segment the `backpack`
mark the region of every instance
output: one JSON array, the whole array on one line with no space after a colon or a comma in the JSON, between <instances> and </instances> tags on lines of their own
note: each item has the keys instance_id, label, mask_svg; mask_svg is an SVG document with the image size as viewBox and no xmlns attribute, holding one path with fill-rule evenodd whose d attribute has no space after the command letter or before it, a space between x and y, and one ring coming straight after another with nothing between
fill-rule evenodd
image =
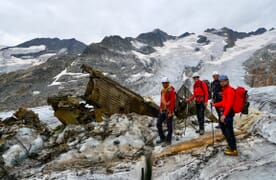
<instances>
[{"instance_id":1,"label":"backpack","mask_svg":"<svg viewBox=\"0 0 276 180\"><path fill-rule=\"evenodd\" d=\"M206 85L208 90L208 100L210 100L212 98L211 85L209 81L207 80L202 80L201 83L201 88L203 89L202 81L205 82Z\"/></svg>"},{"instance_id":2,"label":"backpack","mask_svg":"<svg viewBox=\"0 0 276 180\"><path fill-rule=\"evenodd\" d=\"M236 113L248 114L248 110L250 103L247 101L249 96L248 97L247 90L243 87L237 87L235 90L235 96L233 106L233 111Z\"/></svg>"}]
</instances>

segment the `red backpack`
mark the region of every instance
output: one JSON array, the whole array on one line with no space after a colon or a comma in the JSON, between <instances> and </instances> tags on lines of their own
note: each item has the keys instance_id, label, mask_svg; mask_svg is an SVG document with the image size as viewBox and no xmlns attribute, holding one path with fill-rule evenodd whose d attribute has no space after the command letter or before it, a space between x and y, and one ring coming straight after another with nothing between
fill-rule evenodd
<instances>
[{"instance_id":1,"label":"red backpack","mask_svg":"<svg viewBox=\"0 0 276 180\"><path fill-rule=\"evenodd\" d=\"M235 90L235 97L233 105L233 109L235 113L237 113L248 114L249 102L247 101L248 97L247 90L243 87L237 87Z\"/></svg>"}]
</instances>

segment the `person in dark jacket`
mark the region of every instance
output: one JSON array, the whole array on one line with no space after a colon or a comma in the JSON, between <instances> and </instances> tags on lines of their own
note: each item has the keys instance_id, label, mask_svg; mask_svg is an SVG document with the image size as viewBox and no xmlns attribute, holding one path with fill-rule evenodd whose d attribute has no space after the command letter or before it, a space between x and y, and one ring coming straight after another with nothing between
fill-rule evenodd
<instances>
[{"instance_id":1,"label":"person in dark jacket","mask_svg":"<svg viewBox=\"0 0 276 180\"><path fill-rule=\"evenodd\" d=\"M220 85L219 77L219 73L218 71L214 71L212 75L213 77L213 81L211 83L212 100L212 102L216 103L221 101L222 99L222 87ZM215 108L218 116L218 119L220 119L220 111L218 107ZM219 125L217 126L216 127L216 128L220 128L220 121L219 120Z\"/></svg>"},{"instance_id":2,"label":"person in dark jacket","mask_svg":"<svg viewBox=\"0 0 276 180\"><path fill-rule=\"evenodd\" d=\"M234 133L233 125L234 117L235 114L232 107L233 107L234 100L235 96L235 90L230 86L228 77L225 75L221 75L219 76L220 86L221 84L223 90L222 95L222 101L215 103L211 102L211 105L213 105L216 107L220 108L220 112L221 114L220 118L221 124L220 123L222 132L226 139L228 144L227 148L223 151L225 155L237 156L239 154L238 153L236 145L236 139Z\"/></svg>"},{"instance_id":3,"label":"person in dark jacket","mask_svg":"<svg viewBox=\"0 0 276 180\"><path fill-rule=\"evenodd\" d=\"M198 133L201 135L203 135L205 130L204 125L204 112L207 106L208 102L208 88L205 82L200 80L200 78L199 74L195 72L192 76L192 77L194 81L193 89L193 93L191 97L185 101L191 101L195 100L196 106L197 117L199 124L199 130L196 131L196 133Z\"/></svg>"},{"instance_id":4,"label":"person in dark jacket","mask_svg":"<svg viewBox=\"0 0 276 180\"><path fill-rule=\"evenodd\" d=\"M160 139L156 143L158 144L163 143L163 147L171 144L172 134L173 130L173 126L172 122L173 120L174 110L176 95L174 88L172 85L171 86L167 77L164 77L162 80L162 85L163 87L161 91L160 106L160 110L157 122L157 127ZM165 120L166 120L168 132L166 138L163 131L162 125Z\"/></svg>"}]
</instances>

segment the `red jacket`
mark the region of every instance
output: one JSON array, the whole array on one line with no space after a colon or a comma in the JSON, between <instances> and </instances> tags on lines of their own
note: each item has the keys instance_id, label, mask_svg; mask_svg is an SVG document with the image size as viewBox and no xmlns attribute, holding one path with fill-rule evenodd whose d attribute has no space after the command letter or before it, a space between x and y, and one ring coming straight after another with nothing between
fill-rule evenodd
<instances>
[{"instance_id":1,"label":"red jacket","mask_svg":"<svg viewBox=\"0 0 276 180\"><path fill-rule=\"evenodd\" d=\"M174 110L176 96L175 91L173 86L169 85L167 88L163 88L161 92L160 106L160 110L168 110L169 112L169 113L173 114Z\"/></svg>"},{"instance_id":2,"label":"red jacket","mask_svg":"<svg viewBox=\"0 0 276 180\"><path fill-rule=\"evenodd\" d=\"M205 82L200 80L197 80L194 84L193 89L193 93L191 97L190 96L189 101L192 101L195 97L195 100L198 104L198 102L202 102L202 101L206 103L208 102L208 88Z\"/></svg>"},{"instance_id":3,"label":"red jacket","mask_svg":"<svg viewBox=\"0 0 276 180\"><path fill-rule=\"evenodd\" d=\"M223 115L227 116L233 106L235 94L235 90L229 85L227 85L227 86L223 88L222 97L222 101L214 104L215 107L221 107L223 110Z\"/></svg>"}]
</instances>

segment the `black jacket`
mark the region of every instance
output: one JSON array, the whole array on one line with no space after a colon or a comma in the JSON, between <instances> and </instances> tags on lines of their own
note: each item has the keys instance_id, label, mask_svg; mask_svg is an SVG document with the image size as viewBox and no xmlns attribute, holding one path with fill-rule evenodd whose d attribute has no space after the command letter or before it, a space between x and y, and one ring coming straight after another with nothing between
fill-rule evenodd
<instances>
[{"instance_id":1,"label":"black jacket","mask_svg":"<svg viewBox=\"0 0 276 180\"><path fill-rule=\"evenodd\" d=\"M220 102L222 99L221 93L222 91L222 87L220 85L220 81L218 80L214 80L211 84L212 98L213 102Z\"/></svg>"}]
</instances>

